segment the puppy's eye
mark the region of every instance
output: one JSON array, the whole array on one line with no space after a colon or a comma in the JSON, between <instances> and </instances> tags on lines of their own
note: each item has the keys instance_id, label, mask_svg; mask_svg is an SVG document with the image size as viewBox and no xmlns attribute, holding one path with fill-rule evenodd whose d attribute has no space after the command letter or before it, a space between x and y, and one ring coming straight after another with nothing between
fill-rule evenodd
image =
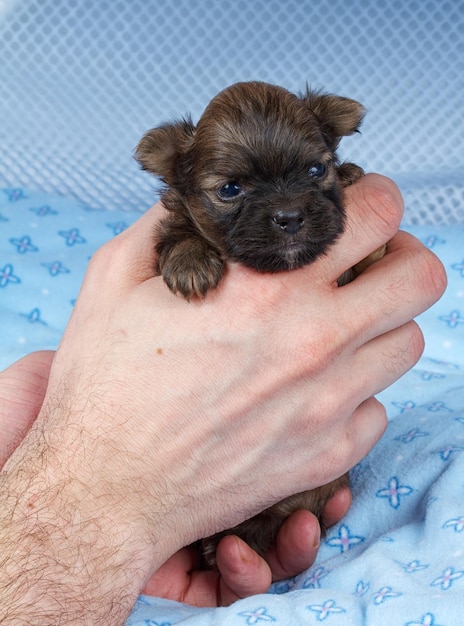
<instances>
[{"instance_id":1,"label":"puppy's eye","mask_svg":"<svg viewBox=\"0 0 464 626\"><path fill-rule=\"evenodd\" d=\"M308 173L311 178L315 180L322 178L326 174L327 170L327 168L325 164L321 163L315 163L309 168Z\"/></svg>"},{"instance_id":2,"label":"puppy's eye","mask_svg":"<svg viewBox=\"0 0 464 626\"><path fill-rule=\"evenodd\" d=\"M236 198L243 193L243 190L239 183L235 181L227 183L221 187L217 190L217 194L220 199L225 201L232 200Z\"/></svg>"}]
</instances>

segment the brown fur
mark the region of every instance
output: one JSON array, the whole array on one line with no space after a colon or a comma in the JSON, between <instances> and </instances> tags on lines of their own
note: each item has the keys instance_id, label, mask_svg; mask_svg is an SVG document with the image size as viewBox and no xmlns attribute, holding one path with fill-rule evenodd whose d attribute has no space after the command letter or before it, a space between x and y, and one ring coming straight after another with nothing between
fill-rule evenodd
<instances>
[{"instance_id":1,"label":"brown fur","mask_svg":"<svg viewBox=\"0 0 464 626\"><path fill-rule=\"evenodd\" d=\"M221 92L211 101L195 127L189 118L150 130L140 141L135 156L143 168L161 177L166 186L161 199L170 213L156 232L157 269L171 290L187 298L202 297L219 283L227 261L235 261L262 272L289 270L310 263L327 251L344 230L343 188L363 175L362 169L351 163L340 164L335 151L341 138L358 130L365 112L361 104L353 100L309 91L297 96L280 87L257 82L235 84ZM229 531L239 535L262 555L274 541L279 527L292 511L303 507L313 511L320 519L325 504L340 486L348 484L348 477L344 476L329 485L288 498ZM225 532L203 541L206 559L213 565L217 543ZM350 281L351 275L345 274L340 283Z\"/></svg>"}]
</instances>

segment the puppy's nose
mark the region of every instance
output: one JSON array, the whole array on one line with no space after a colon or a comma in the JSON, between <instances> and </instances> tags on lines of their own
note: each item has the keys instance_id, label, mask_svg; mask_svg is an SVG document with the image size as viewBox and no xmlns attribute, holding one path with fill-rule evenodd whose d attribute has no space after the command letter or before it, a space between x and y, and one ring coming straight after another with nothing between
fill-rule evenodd
<instances>
[{"instance_id":1,"label":"puppy's nose","mask_svg":"<svg viewBox=\"0 0 464 626\"><path fill-rule=\"evenodd\" d=\"M272 218L273 222L283 230L289 234L296 234L304 225L304 218L302 213L298 210L281 210L276 213Z\"/></svg>"}]
</instances>

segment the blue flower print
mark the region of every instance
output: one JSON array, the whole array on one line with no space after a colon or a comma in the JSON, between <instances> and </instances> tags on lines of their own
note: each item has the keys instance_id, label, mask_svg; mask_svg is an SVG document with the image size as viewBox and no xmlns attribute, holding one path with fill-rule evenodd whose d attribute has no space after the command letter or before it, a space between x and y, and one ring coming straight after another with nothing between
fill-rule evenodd
<instances>
[{"instance_id":1,"label":"blue flower print","mask_svg":"<svg viewBox=\"0 0 464 626\"><path fill-rule=\"evenodd\" d=\"M398 597L402 595L402 594L398 592L394 592L390 586L384 586L379 591L375 593L373 597L374 601L374 604L378 605L383 604L386 600Z\"/></svg>"},{"instance_id":2,"label":"blue flower print","mask_svg":"<svg viewBox=\"0 0 464 626\"><path fill-rule=\"evenodd\" d=\"M313 612L317 613L317 617L318 621L323 621L330 617L331 615L345 613L345 609L337 606L334 600L330 599L320 605L311 605L307 606L307 609Z\"/></svg>"},{"instance_id":3,"label":"blue flower print","mask_svg":"<svg viewBox=\"0 0 464 626\"><path fill-rule=\"evenodd\" d=\"M453 310L446 316L439 316L439 320L446 322L447 326L452 329L457 328L460 324L464 324L464 319L458 310Z\"/></svg>"},{"instance_id":4,"label":"blue flower print","mask_svg":"<svg viewBox=\"0 0 464 626\"><path fill-rule=\"evenodd\" d=\"M404 485L400 485L397 477L392 477L389 482L388 487L377 491L376 496L380 498L387 498L391 507L395 509L399 508L401 503L399 498L401 497L409 495L414 491L412 487Z\"/></svg>"},{"instance_id":5,"label":"blue flower print","mask_svg":"<svg viewBox=\"0 0 464 626\"><path fill-rule=\"evenodd\" d=\"M352 535L348 526L344 524L342 524L339 529L338 537L331 538L325 543L332 547L338 547L342 553L348 552L352 547L359 544L364 542L364 537Z\"/></svg>"},{"instance_id":6,"label":"blue flower print","mask_svg":"<svg viewBox=\"0 0 464 626\"><path fill-rule=\"evenodd\" d=\"M246 618L246 624L251 626L260 622L272 622L276 621L274 617L268 614L266 607L261 607L251 611L246 611L238 613L239 616Z\"/></svg>"},{"instance_id":7,"label":"blue flower print","mask_svg":"<svg viewBox=\"0 0 464 626\"><path fill-rule=\"evenodd\" d=\"M59 231L59 235L65 239L66 245L70 247L75 245L77 243L86 243L86 239L82 236L77 228L73 228L68 231Z\"/></svg>"},{"instance_id":8,"label":"blue flower print","mask_svg":"<svg viewBox=\"0 0 464 626\"><path fill-rule=\"evenodd\" d=\"M6 264L0 271L0 288L4 288L10 284L18 284L21 282L20 278L14 275L14 267L10 264Z\"/></svg>"},{"instance_id":9,"label":"blue flower print","mask_svg":"<svg viewBox=\"0 0 464 626\"><path fill-rule=\"evenodd\" d=\"M445 570L440 577L436 578L431 584L431 586L440 586L442 590L449 590L456 581L464 576L464 571L456 571L451 567Z\"/></svg>"},{"instance_id":10,"label":"blue flower print","mask_svg":"<svg viewBox=\"0 0 464 626\"><path fill-rule=\"evenodd\" d=\"M37 252L38 248L32 244L30 236L24 236L20 238L10 238L10 243L16 247L16 251L20 254L24 254L28 252Z\"/></svg>"},{"instance_id":11,"label":"blue flower print","mask_svg":"<svg viewBox=\"0 0 464 626\"><path fill-rule=\"evenodd\" d=\"M441 626L435 622L435 617L432 613L427 613L421 617L419 622L409 622L404 626Z\"/></svg>"},{"instance_id":12,"label":"blue flower print","mask_svg":"<svg viewBox=\"0 0 464 626\"><path fill-rule=\"evenodd\" d=\"M456 533L460 533L464 531L464 516L460 516L462 517L451 519L449 520L444 523L443 528L453 528Z\"/></svg>"}]
</instances>

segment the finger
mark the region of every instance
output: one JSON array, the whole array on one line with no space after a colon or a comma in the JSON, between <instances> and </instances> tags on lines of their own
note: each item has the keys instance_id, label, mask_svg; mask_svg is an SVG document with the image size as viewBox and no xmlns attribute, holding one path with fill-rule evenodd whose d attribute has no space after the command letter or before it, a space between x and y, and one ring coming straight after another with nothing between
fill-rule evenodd
<instances>
[{"instance_id":1,"label":"finger","mask_svg":"<svg viewBox=\"0 0 464 626\"><path fill-rule=\"evenodd\" d=\"M351 423L345 434L345 445L348 451L344 457L346 460L345 473L350 470L368 454L383 435L387 427L388 423L385 407L374 397L370 397L361 404L355 411L351 419Z\"/></svg>"},{"instance_id":2,"label":"finger","mask_svg":"<svg viewBox=\"0 0 464 626\"><path fill-rule=\"evenodd\" d=\"M54 351L39 351L27 355L11 365L0 374L0 467L2 467L14 450L22 440L40 411L46 390L51 363L54 355Z\"/></svg>"},{"instance_id":3,"label":"finger","mask_svg":"<svg viewBox=\"0 0 464 626\"><path fill-rule=\"evenodd\" d=\"M142 592L143 594L169 598L177 601L181 601L190 584L190 577L189 573L198 565L198 555L195 550L188 547L180 550L173 555L151 576Z\"/></svg>"},{"instance_id":4,"label":"finger","mask_svg":"<svg viewBox=\"0 0 464 626\"><path fill-rule=\"evenodd\" d=\"M200 564L200 556L198 550L190 546L180 550L170 557L149 579L142 592L145 595L160 597L197 606L216 606L218 601L218 586L219 574L215 571L205 571L198 569Z\"/></svg>"},{"instance_id":5,"label":"finger","mask_svg":"<svg viewBox=\"0 0 464 626\"><path fill-rule=\"evenodd\" d=\"M321 532L319 522L313 513L303 509L294 512L283 524L279 531L275 545L268 552L265 557L271 569L274 581L293 577L310 567L316 558L320 543Z\"/></svg>"},{"instance_id":6,"label":"finger","mask_svg":"<svg viewBox=\"0 0 464 626\"><path fill-rule=\"evenodd\" d=\"M216 558L221 577L218 590L218 605L228 605L240 598L266 592L272 580L271 571L266 561L262 558L243 541L236 536L230 535L223 538L217 548Z\"/></svg>"},{"instance_id":7,"label":"finger","mask_svg":"<svg viewBox=\"0 0 464 626\"><path fill-rule=\"evenodd\" d=\"M359 404L355 410L351 412L349 418L339 425L337 431L330 440L324 441L324 464L320 467L320 471L316 476L312 475L312 484L321 485L330 482L334 476L341 476L350 470L369 453L385 432L388 422L385 408L375 397L371 397Z\"/></svg>"},{"instance_id":8,"label":"finger","mask_svg":"<svg viewBox=\"0 0 464 626\"><path fill-rule=\"evenodd\" d=\"M424 347L424 338L421 330L415 321L411 321L370 341L360 348L354 356L350 370L349 378L351 382L353 392L360 398L370 397L379 393L395 382L415 365L421 357Z\"/></svg>"},{"instance_id":9,"label":"finger","mask_svg":"<svg viewBox=\"0 0 464 626\"><path fill-rule=\"evenodd\" d=\"M338 363L336 372L337 388L327 394L319 395L317 409L321 416L336 415L339 420L337 429L327 431L324 441L324 464L317 467L324 473L317 477L315 485L324 484L348 470L364 456L381 437L386 425L385 408L372 397L392 384L411 368L419 359L423 349L423 336L416 322L412 321L399 328L371 340L350 355L348 362L344 360ZM358 414L366 417L361 426L358 425ZM339 465L340 458L344 460L344 466ZM359 438L359 452L355 450ZM343 447L347 445L351 448L347 452ZM343 390L342 394L337 390Z\"/></svg>"},{"instance_id":10,"label":"finger","mask_svg":"<svg viewBox=\"0 0 464 626\"><path fill-rule=\"evenodd\" d=\"M351 488L345 487L337 491L333 497L329 499L324 508L322 519L324 526L328 528L338 523L344 516L347 512L351 504L352 499Z\"/></svg>"},{"instance_id":11,"label":"finger","mask_svg":"<svg viewBox=\"0 0 464 626\"><path fill-rule=\"evenodd\" d=\"M340 405L337 394L330 396L328 401L336 404L326 407L326 413L331 410L336 414L342 414L351 415L358 405L366 399L379 393L395 382L415 365L423 352L424 344L423 334L416 322L412 321L400 327L371 340L359 348L351 357L348 368L345 363L340 365L338 376L339 387L346 392L343 398L343 405Z\"/></svg>"},{"instance_id":12,"label":"finger","mask_svg":"<svg viewBox=\"0 0 464 626\"><path fill-rule=\"evenodd\" d=\"M345 271L353 266L391 239L398 229L402 218L404 207L402 198L398 188L392 180L377 174L369 174L344 190L344 198L347 214L347 221L344 232L332 248L330 253L317 261L322 273L323 279L333 283Z\"/></svg>"},{"instance_id":13,"label":"finger","mask_svg":"<svg viewBox=\"0 0 464 626\"><path fill-rule=\"evenodd\" d=\"M350 339L354 337L361 343L387 332L406 323L424 311L440 298L446 286L446 274L442 265L435 255L413 236L401 231L388 243L386 255L368 268L353 281L337 290L334 297L343 297L345 309L351 312L344 329Z\"/></svg>"}]
</instances>

